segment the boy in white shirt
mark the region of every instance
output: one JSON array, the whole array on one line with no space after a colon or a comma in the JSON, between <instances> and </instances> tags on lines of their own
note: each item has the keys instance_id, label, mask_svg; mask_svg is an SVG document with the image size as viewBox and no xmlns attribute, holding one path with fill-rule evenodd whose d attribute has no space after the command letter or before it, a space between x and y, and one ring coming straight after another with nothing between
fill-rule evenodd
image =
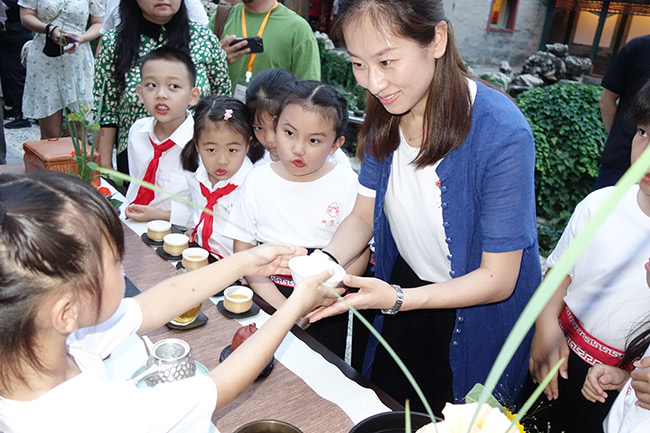
<instances>
[{"instance_id":1,"label":"boy in white shirt","mask_svg":"<svg viewBox=\"0 0 650 433\"><path fill-rule=\"evenodd\" d=\"M141 84L135 88L150 117L141 119L135 122L129 131L128 144L129 175L135 179L141 179L179 196L189 199L189 190L181 162L180 155L187 142L192 138L194 125L193 117L187 108L196 104L200 96L200 90L195 86L196 76L196 69L189 55L181 50L164 46L151 52L144 57L141 64ZM137 221L148 221L156 219L170 220L172 208L180 205L167 195L152 190L132 181L125 196L130 205L126 209L126 216ZM174 223L184 224L190 216L180 211L174 211Z\"/></svg>"}]
</instances>

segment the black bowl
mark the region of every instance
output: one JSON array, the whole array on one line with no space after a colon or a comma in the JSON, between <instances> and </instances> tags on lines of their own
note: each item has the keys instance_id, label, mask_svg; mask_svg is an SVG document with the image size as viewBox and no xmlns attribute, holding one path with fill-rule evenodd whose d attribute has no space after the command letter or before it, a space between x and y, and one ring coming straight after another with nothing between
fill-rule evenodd
<instances>
[{"instance_id":1,"label":"black bowl","mask_svg":"<svg viewBox=\"0 0 650 433\"><path fill-rule=\"evenodd\" d=\"M352 428L349 433L405 433L405 420L406 412L402 411L394 411L377 414L363 420ZM415 412L410 412L411 422L411 431L414 432L418 429L431 422L430 418L427 414Z\"/></svg>"}]
</instances>

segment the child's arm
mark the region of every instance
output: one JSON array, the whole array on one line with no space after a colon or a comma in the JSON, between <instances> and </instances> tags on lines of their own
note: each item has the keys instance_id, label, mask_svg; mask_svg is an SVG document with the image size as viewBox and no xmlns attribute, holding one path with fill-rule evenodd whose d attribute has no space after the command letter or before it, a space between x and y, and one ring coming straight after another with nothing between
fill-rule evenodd
<instances>
[{"instance_id":1,"label":"child's arm","mask_svg":"<svg viewBox=\"0 0 650 433\"><path fill-rule=\"evenodd\" d=\"M568 363L569 349L558 321L561 312L565 305L564 301L571 279L567 275L538 317L535 323L535 331L532 343L529 365L532 378L535 383L540 383L560 359L565 358L558 372L564 379L568 378ZM556 399L559 395L557 374L547 386L544 391L549 400Z\"/></svg>"},{"instance_id":2,"label":"child's arm","mask_svg":"<svg viewBox=\"0 0 650 433\"><path fill-rule=\"evenodd\" d=\"M634 363L636 370L632 371L631 375L632 379L632 387L635 391L638 401L636 405L646 409L650 410L650 357L645 357Z\"/></svg>"},{"instance_id":3,"label":"child's arm","mask_svg":"<svg viewBox=\"0 0 650 433\"><path fill-rule=\"evenodd\" d=\"M592 402L597 402L604 403L608 395L605 390L620 390L626 382L630 376L628 372L622 369L602 364L597 364L589 369L581 392L586 399Z\"/></svg>"},{"instance_id":4,"label":"child's arm","mask_svg":"<svg viewBox=\"0 0 650 433\"><path fill-rule=\"evenodd\" d=\"M332 275L328 270L316 276L306 279L296 286L292 294L279 308L261 328L249 338L222 363L209 373L216 385L218 394L216 410L220 409L241 394L255 379L266 365L285 336L300 316L318 306L328 304L335 299L328 288L319 285L319 281L324 281ZM344 289L337 289L340 294Z\"/></svg>"},{"instance_id":5,"label":"child's arm","mask_svg":"<svg viewBox=\"0 0 650 433\"><path fill-rule=\"evenodd\" d=\"M236 254L204 267L164 281L135 297L142 310L143 320L139 331L157 328L177 316L190 309L224 288L234 281L244 275L267 275L279 272L288 273L288 259L298 255L305 255L307 250L280 244L273 244L269 243L247 251Z\"/></svg>"},{"instance_id":6,"label":"child's arm","mask_svg":"<svg viewBox=\"0 0 650 433\"><path fill-rule=\"evenodd\" d=\"M253 291L272 306L277 309L284 303L286 299L282 293L277 288L273 282L269 279L267 275L261 275L257 276L251 275L246 275L246 279ZM248 250L255 247L253 245L242 241L234 240L233 245L233 250L235 253Z\"/></svg>"},{"instance_id":7,"label":"child's arm","mask_svg":"<svg viewBox=\"0 0 650 433\"><path fill-rule=\"evenodd\" d=\"M143 222L147 222L153 220L163 220L168 221L170 220L171 212L169 211L164 211L151 206L145 205L131 204L126 207L125 213L126 217L135 221Z\"/></svg>"}]
</instances>

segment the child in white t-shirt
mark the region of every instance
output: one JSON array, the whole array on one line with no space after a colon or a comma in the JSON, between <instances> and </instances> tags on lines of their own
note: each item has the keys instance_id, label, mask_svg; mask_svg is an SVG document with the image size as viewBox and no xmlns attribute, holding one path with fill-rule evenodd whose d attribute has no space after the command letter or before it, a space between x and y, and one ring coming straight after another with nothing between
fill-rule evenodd
<instances>
[{"instance_id":1,"label":"child in white t-shirt","mask_svg":"<svg viewBox=\"0 0 650 433\"><path fill-rule=\"evenodd\" d=\"M625 353L619 365L615 366L597 364L590 368L582 389L583 396L592 402L605 403L610 397L606 391L620 391L603 424L605 433L644 433L650 431L650 325L647 314L650 309L646 308L642 317L647 321L629 333L630 341L626 344ZM632 164L650 147L650 80L639 92L634 103L628 113L627 120L632 124L639 125L632 142L631 155ZM645 214L650 217L650 169L639 182L637 201L638 205ZM650 258L645 264L646 282L650 288ZM650 296L647 290L636 300L643 305L647 305L647 300ZM645 229L646 236L650 228L646 224ZM644 232L640 231L637 236L644 237ZM628 373L630 366L635 369ZM644 258L650 255L646 252Z\"/></svg>"},{"instance_id":2,"label":"child in white t-shirt","mask_svg":"<svg viewBox=\"0 0 650 433\"><path fill-rule=\"evenodd\" d=\"M339 225L351 212L355 202L358 187L357 176L350 168L327 161L327 157L335 153L345 141L344 133L348 117L346 100L331 86L314 81L302 81L287 90L276 120L276 128L278 161L256 167L248 176L231 213L224 235L234 239L234 251L244 251L259 243L279 240L314 249L327 245ZM291 278L275 275L268 277L251 276L246 279L255 292L276 308L282 305L293 284ZM344 350L346 326L329 330L328 325L342 319L333 318L309 329L313 335L340 356ZM366 250L346 269L350 273L361 274L366 270L368 259ZM318 329L328 329L320 334Z\"/></svg>"},{"instance_id":3,"label":"child in white t-shirt","mask_svg":"<svg viewBox=\"0 0 650 433\"><path fill-rule=\"evenodd\" d=\"M249 84L246 91L246 103L251 113L255 138L264 149L263 155L255 162L255 166L279 161L276 139L275 123L280 111L280 105L288 90L297 83L292 74L282 68L276 68L263 71L254 77ZM327 160L347 167L351 167L348 156L339 147L332 155L328 155Z\"/></svg>"},{"instance_id":4,"label":"child in white t-shirt","mask_svg":"<svg viewBox=\"0 0 650 433\"><path fill-rule=\"evenodd\" d=\"M229 357L207 375L159 385L153 388L138 389L134 382L109 378L102 361L127 337L136 332L156 328L202 301L243 275L267 275L274 272L288 272L287 260L296 255L305 254L305 250L278 244L270 244L231 256L208 266L160 283L133 298L123 299L125 282L121 272L124 247L123 227L111 206L96 190L76 177L45 170L20 176L0 176L0 250L4 252L0 265L0 316L3 320L0 335L0 431L5 433L166 432L209 432L212 413L236 398L260 373L298 317L324 302L332 303L328 289L317 284L334 274L331 270L298 284L293 294L264 325Z\"/></svg>"},{"instance_id":5,"label":"child in white t-shirt","mask_svg":"<svg viewBox=\"0 0 650 433\"><path fill-rule=\"evenodd\" d=\"M645 323L643 332L633 339L626 349L625 360L632 363L636 369L630 373L627 370L602 364L597 364L590 368L584 383L582 393L588 401L601 403L605 402L608 396L607 391L613 390L620 391L610 410L608 415L603 424L605 433L645 433L650 431L650 396L648 392L650 385L650 376L648 372L650 365L650 330L649 323ZM647 283L650 288L650 258L645 265Z\"/></svg>"},{"instance_id":6,"label":"child in white t-shirt","mask_svg":"<svg viewBox=\"0 0 650 433\"><path fill-rule=\"evenodd\" d=\"M199 102L195 111L194 135L192 140L183 150L181 157L193 203L201 206L203 210L194 207L187 211L191 216L187 226L191 228L191 239L220 259L233 254L233 240L222 236L222 232L241 185L253 166L247 155L253 135L248 108L240 101L231 97L211 95Z\"/></svg>"},{"instance_id":7,"label":"child in white t-shirt","mask_svg":"<svg viewBox=\"0 0 650 433\"><path fill-rule=\"evenodd\" d=\"M626 341L642 336L638 326L645 318L650 310L650 293L644 283L643 265L650 254L650 170L637 184L629 188L617 206L607 218L576 262L563 283L537 319L531 351L531 374L538 383L561 358L565 359L558 374L545 389L551 408L536 411L536 420L550 422L551 432L601 432L603 422L616 397L616 392L605 393L600 388L596 405L593 396L585 400L585 378L594 371L605 367L591 367L600 364L624 372L618 368L635 369L628 354L629 346ZM552 268L575 236L612 193L615 186L593 191L576 208L566 229L548 261ZM638 130L632 142L631 161L635 162L650 143L647 132L650 127L650 82L641 90L639 99L629 112L631 123L638 125ZM623 382L616 384L602 382L603 389L617 390ZM587 381L597 387L598 381ZM646 431L650 431L650 424L645 424ZM613 431L630 432L625 429Z\"/></svg>"},{"instance_id":8,"label":"child in white t-shirt","mask_svg":"<svg viewBox=\"0 0 650 433\"><path fill-rule=\"evenodd\" d=\"M148 113L152 116L136 121L129 130L128 147L129 174L132 178L146 181L183 198L189 198L189 190L181 164L180 155L184 147L192 137L194 126L193 118L187 108L196 104L200 96L200 90L195 86L196 76L196 69L189 54L168 46L164 46L149 53L143 58L141 66L141 84L135 88ZM125 213L126 217L137 221L170 220L172 208L179 206L175 211L172 223L180 225L187 221L189 215L180 211L186 208L166 194L154 191L136 182L131 182L127 191L126 199L129 204Z\"/></svg>"}]
</instances>

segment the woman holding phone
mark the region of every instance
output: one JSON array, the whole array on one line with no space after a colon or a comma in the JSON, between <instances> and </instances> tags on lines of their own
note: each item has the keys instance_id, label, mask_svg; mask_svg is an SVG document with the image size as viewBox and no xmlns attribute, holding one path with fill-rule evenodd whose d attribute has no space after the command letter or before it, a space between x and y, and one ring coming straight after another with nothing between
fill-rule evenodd
<instances>
[{"instance_id":1,"label":"woman holding phone","mask_svg":"<svg viewBox=\"0 0 650 433\"><path fill-rule=\"evenodd\" d=\"M366 118L360 132L358 155L363 159L359 180L359 190L354 210L342 223L325 252L345 266L375 237L375 279L347 275L344 284L359 291L345 297L356 309L378 309L374 324L410 369L435 412L440 412L445 402L459 402L476 383L483 383L507 336L541 278L535 220L534 169L535 152L532 134L524 116L506 95L469 76L456 48L449 24L444 15L442 0L342 0L339 5L339 23L358 83L369 91ZM363 373L403 404L408 397L417 411L423 408L413 389L387 353L372 339L367 349ZM529 335L515 354L494 392L502 402L515 402L528 371ZM312 315L312 321L347 310L342 301Z\"/></svg>"},{"instance_id":2,"label":"woman holding phone","mask_svg":"<svg viewBox=\"0 0 650 433\"><path fill-rule=\"evenodd\" d=\"M102 0L19 0L22 25L37 34L27 53L26 74L23 98L23 113L26 118L38 119L42 139L61 137L63 109L77 110L80 105L92 105L92 89L94 61L93 55L89 42L97 38L102 24L104 12ZM46 46L47 35L49 35L49 50L43 51ZM90 16L91 25L86 28Z\"/></svg>"}]
</instances>

